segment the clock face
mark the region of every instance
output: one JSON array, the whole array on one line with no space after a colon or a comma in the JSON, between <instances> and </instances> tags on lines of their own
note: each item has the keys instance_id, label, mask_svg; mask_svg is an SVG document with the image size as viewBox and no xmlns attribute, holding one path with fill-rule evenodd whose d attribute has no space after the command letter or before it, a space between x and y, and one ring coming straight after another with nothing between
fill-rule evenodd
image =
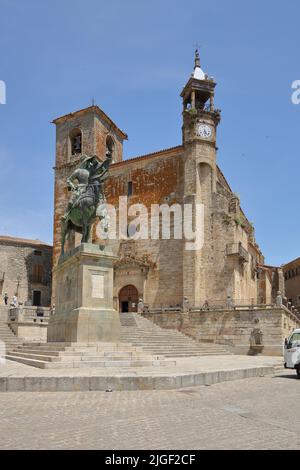
<instances>
[{"instance_id":1,"label":"clock face","mask_svg":"<svg viewBox=\"0 0 300 470\"><path fill-rule=\"evenodd\" d=\"M209 126L205 124L199 124L197 128L197 135L198 135L203 138L210 138L212 135L212 128Z\"/></svg>"}]
</instances>

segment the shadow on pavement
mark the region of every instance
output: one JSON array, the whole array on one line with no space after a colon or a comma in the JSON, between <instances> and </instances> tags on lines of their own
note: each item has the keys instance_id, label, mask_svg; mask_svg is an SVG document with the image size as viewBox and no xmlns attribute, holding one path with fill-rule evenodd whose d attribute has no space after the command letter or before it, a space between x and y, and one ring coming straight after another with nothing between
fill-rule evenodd
<instances>
[{"instance_id":1,"label":"shadow on pavement","mask_svg":"<svg viewBox=\"0 0 300 470\"><path fill-rule=\"evenodd\" d=\"M272 378L285 378L290 379L299 380L299 378L296 373L295 374L285 375L287 374L281 375L277 375Z\"/></svg>"}]
</instances>

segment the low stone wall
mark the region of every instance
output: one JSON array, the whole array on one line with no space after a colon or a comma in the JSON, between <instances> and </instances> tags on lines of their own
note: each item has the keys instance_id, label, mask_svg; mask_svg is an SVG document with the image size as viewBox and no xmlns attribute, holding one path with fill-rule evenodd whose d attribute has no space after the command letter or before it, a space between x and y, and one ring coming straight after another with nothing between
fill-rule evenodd
<instances>
[{"instance_id":1,"label":"low stone wall","mask_svg":"<svg viewBox=\"0 0 300 470\"><path fill-rule=\"evenodd\" d=\"M10 309L9 314L9 318L8 323L13 332L19 337L27 341L47 342L47 328L50 315L50 308L40 307L31 307L21 306L23 307L14 308Z\"/></svg>"},{"instance_id":2,"label":"low stone wall","mask_svg":"<svg viewBox=\"0 0 300 470\"><path fill-rule=\"evenodd\" d=\"M299 319L285 308L275 307L265 307L267 308L250 309L203 311L178 312L166 311L158 313L150 312L143 313L143 316L163 328L170 329L175 329L199 341L204 342L223 344L232 352L236 354L246 354L253 355L257 354L272 355L282 355L282 347L284 338L288 336L294 328L300 328L300 323Z\"/></svg>"}]
</instances>

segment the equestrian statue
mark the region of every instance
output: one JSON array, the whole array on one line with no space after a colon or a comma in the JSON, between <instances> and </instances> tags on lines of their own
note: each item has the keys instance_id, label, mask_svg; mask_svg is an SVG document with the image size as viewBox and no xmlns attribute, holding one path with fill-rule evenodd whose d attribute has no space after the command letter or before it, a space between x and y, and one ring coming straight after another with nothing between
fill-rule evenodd
<instances>
[{"instance_id":1,"label":"equestrian statue","mask_svg":"<svg viewBox=\"0 0 300 470\"><path fill-rule=\"evenodd\" d=\"M67 180L67 187L72 193L65 213L61 220L61 255L64 255L65 241L71 230L82 233L81 243L89 243L91 228L98 216L105 231L108 231L108 215L105 206L106 201L103 188L103 183L108 176L108 172L112 157L111 152L107 151L105 160L101 162L95 155L85 156L81 164L71 175Z\"/></svg>"}]
</instances>

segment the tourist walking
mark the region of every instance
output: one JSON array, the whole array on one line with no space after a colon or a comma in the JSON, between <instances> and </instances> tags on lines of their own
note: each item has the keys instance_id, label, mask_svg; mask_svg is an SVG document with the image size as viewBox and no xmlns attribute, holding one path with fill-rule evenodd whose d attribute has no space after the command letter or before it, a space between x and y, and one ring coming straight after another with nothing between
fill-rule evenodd
<instances>
[{"instance_id":1,"label":"tourist walking","mask_svg":"<svg viewBox=\"0 0 300 470\"><path fill-rule=\"evenodd\" d=\"M17 307L18 305L18 299L16 295L14 295L13 298L12 302L14 307Z\"/></svg>"}]
</instances>

